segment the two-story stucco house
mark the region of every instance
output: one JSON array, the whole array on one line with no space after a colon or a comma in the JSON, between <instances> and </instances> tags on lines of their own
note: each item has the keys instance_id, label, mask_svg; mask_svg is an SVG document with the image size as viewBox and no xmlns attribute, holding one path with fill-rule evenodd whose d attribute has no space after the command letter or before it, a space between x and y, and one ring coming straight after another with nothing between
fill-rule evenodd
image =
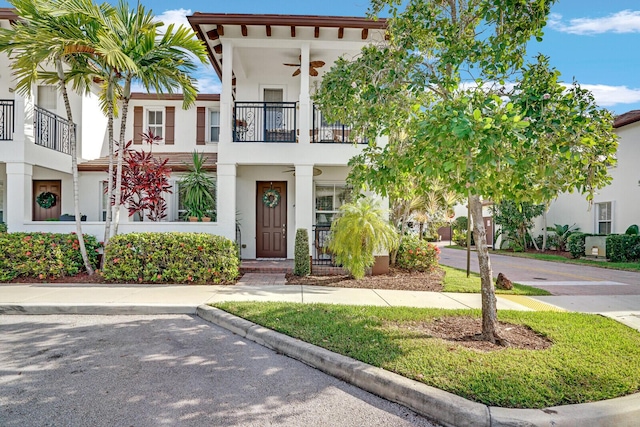
<instances>
[{"instance_id":1,"label":"two-story stucco house","mask_svg":"<svg viewBox=\"0 0 640 427\"><path fill-rule=\"evenodd\" d=\"M174 191L166 197L169 207L166 221L153 223L122 215L120 231L201 231L241 240L241 258L293 258L296 228L309 229L311 247L318 246L319 232L327 229L338 209L349 197L345 181L349 170L348 161L364 147L345 125L327 123L310 98L325 72L338 57L356 55L367 43L381 43L385 41L384 20L374 21L362 18L314 16L213 14L196 13L187 18L197 35L206 45L213 69L222 83L220 94L200 94L194 107L182 111L180 95L163 96L137 93L131 99L126 138L134 141L134 148L149 149L139 144L139 134L149 128L162 135L164 141L153 147L154 155L170 159ZM68 149L63 136L51 134L51 122L45 133L39 125L41 110L65 116L61 100L54 87L37 87L30 98L13 93L8 60L4 56L0 61L0 104L4 126L0 140L0 214L11 231L28 230L72 231L72 224L44 221L73 211L72 184ZM80 211L88 217L83 230L98 236L103 236L106 201L103 195L107 161L106 119L100 111L97 94L71 95L80 151ZM217 220L210 223L189 223L180 219L179 175L185 171L193 150L206 153L206 168L215 176L217 184ZM57 192L60 201L54 210L43 210L35 202L35 197L44 191ZM16 17L6 8L0 15L3 26ZM57 141L40 141L44 133ZM43 113L50 120L58 120L48 113Z\"/></svg>"}]
</instances>

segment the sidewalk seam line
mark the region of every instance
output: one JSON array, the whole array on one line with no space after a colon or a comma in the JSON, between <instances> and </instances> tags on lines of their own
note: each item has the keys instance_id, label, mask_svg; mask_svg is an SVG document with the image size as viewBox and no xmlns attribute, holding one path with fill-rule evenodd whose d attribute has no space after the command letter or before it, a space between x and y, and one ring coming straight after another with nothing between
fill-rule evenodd
<instances>
[{"instance_id":1,"label":"sidewalk seam line","mask_svg":"<svg viewBox=\"0 0 640 427\"><path fill-rule=\"evenodd\" d=\"M376 289L372 289L373 293L376 295L390 307L392 306L387 300L378 293Z\"/></svg>"}]
</instances>

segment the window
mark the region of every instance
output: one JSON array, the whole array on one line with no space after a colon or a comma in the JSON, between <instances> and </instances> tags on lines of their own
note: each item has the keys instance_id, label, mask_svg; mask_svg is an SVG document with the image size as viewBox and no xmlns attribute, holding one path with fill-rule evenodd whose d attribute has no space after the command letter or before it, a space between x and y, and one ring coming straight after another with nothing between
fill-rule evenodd
<instances>
[{"instance_id":1,"label":"window","mask_svg":"<svg viewBox=\"0 0 640 427\"><path fill-rule=\"evenodd\" d=\"M164 138L164 109L148 109L147 112L147 125L145 131L149 130L156 136Z\"/></svg>"},{"instance_id":2,"label":"window","mask_svg":"<svg viewBox=\"0 0 640 427\"><path fill-rule=\"evenodd\" d=\"M602 203L596 203L596 230L598 234L612 234L612 202L606 202Z\"/></svg>"},{"instance_id":3,"label":"window","mask_svg":"<svg viewBox=\"0 0 640 427\"><path fill-rule=\"evenodd\" d=\"M107 210L109 206L108 199L107 188L108 190L108 181L101 181L99 187L100 191L100 195L99 199L100 203L99 209L101 221L106 221L107 214Z\"/></svg>"},{"instance_id":4,"label":"window","mask_svg":"<svg viewBox=\"0 0 640 427\"><path fill-rule=\"evenodd\" d=\"M188 221L189 219L186 214L187 213L186 209L184 205L184 191L180 187L180 181L174 181L173 188L173 210L174 214L170 214L170 217L173 216L173 221ZM211 221L216 221L217 218L215 208L216 198L216 194L215 190L213 194L214 200L214 211L210 212L211 216Z\"/></svg>"},{"instance_id":5,"label":"window","mask_svg":"<svg viewBox=\"0 0 640 427\"><path fill-rule=\"evenodd\" d=\"M209 122L210 130L210 137L209 142L219 142L220 124L220 115L219 111L210 111L210 118Z\"/></svg>"},{"instance_id":6,"label":"window","mask_svg":"<svg viewBox=\"0 0 640 427\"><path fill-rule=\"evenodd\" d=\"M329 227L340 207L345 203L349 202L351 198L351 189L344 184L317 184L315 191L315 215L316 225L320 227Z\"/></svg>"},{"instance_id":7,"label":"window","mask_svg":"<svg viewBox=\"0 0 640 427\"><path fill-rule=\"evenodd\" d=\"M4 222L4 184L1 180L0 183L0 223Z\"/></svg>"},{"instance_id":8,"label":"window","mask_svg":"<svg viewBox=\"0 0 640 427\"><path fill-rule=\"evenodd\" d=\"M41 85L37 87L37 105L41 108L51 111L55 111L57 108L57 101L58 95L56 86L46 85Z\"/></svg>"}]
</instances>

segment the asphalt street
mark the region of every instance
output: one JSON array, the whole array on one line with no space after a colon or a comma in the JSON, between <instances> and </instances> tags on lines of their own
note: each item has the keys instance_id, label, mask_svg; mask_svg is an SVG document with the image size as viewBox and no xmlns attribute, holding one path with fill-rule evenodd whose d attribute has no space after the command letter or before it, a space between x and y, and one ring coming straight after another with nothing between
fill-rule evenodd
<instances>
[{"instance_id":1,"label":"asphalt street","mask_svg":"<svg viewBox=\"0 0 640 427\"><path fill-rule=\"evenodd\" d=\"M0 317L0 425L4 427L21 426L354 426L434 426L424 418L399 405L384 400L291 359L190 315L132 316L88 316L66 315L34 316L13 315Z\"/></svg>"}]
</instances>

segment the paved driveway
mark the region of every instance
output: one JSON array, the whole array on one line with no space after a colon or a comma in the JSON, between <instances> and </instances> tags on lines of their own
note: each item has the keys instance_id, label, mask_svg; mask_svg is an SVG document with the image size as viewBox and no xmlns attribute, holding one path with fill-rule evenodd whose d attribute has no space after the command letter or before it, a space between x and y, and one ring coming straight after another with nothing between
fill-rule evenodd
<instances>
[{"instance_id":1,"label":"paved driveway","mask_svg":"<svg viewBox=\"0 0 640 427\"><path fill-rule=\"evenodd\" d=\"M183 315L147 316L15 316L0 316L0 425L4 427L19 426L361 426L433 426L428 421L405 408L374 396L296 361L241 338L195 317Z\"/></svg>"}]
</instances>

